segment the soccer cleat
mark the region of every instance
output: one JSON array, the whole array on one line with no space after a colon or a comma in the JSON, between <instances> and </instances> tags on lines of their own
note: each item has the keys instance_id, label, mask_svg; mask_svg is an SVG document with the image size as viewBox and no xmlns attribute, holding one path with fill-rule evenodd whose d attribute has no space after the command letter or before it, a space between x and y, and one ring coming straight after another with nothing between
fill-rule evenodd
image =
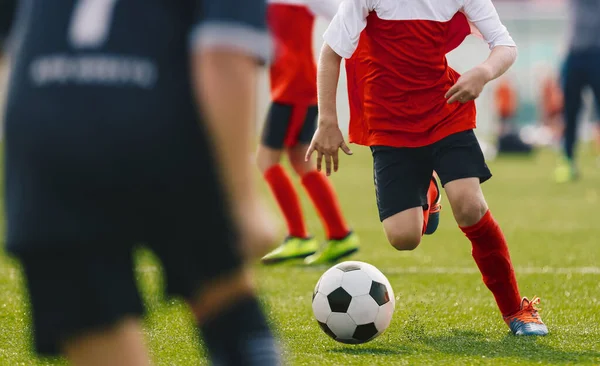
<instances>
[{"instance_id":1,"label":"soccer cleat","mask_svg":"<svg viewBox=\"0 0 600 366\"><path fill-rule=\"evenodd\" d=\"M559 183L565 183L577 180L578 176L578 172L573 162L571 162L566 159L560 163L555 169L554 173L556 182Z\"/></svg>"},{"instance_id":2,"label":"soccer cleat","mask_svg":"<svg viewBox=\"0 0 600 366\"><path fill-rule=\"evenodd\" d=\"M524 297L521 303L521 310L510 316L504 317L504 321L506 322L513 334L520 336L534 335L543 336L548 334L548 329L541 319L538 313L538 309L534 306L540 303L540 298L534 297L531 301Z\"/></svg>"},{"instance_id":3,"label":"soccer cleat","mask_svg":"<svg viewBox=\"0 0 600 366\"><path fill-rule=\"evenodd\" d=\"M429 216L427 225L424 234L429 235L433 234L437 229L439 224L441 207L441 191L439 188L436 177L436 173L432 176L428 196L431 191L431 195L436 194L434 203L430 204L429 211Z\"/></svg>"},{"instance_id":4,"label":"soccer cleat","mask_svg":"<svg viewBox=\"0 0 600 366\"><path fill-rule=\"evenodd\" d=\"M303 238L288 236L281 245L263 257L260 261L264 264L273 264L292 259L304 258L317 252L319 245L318 241L314 237Z\"/></svg>"},{"instance_id":5,"label":"soccer cleat","mask_svg":"<svg viewBox=\"0 0 600 366\"><path fill-rule=\"evenodd\" d=\"M330 264L335 262L358 251L359 247L359 238L354 232L350 231L346 237L338 240L332 239L328 240L324 248L316 253L304 259L304 263L308 265L323 264Z\"/></svg>"}]
</instances>

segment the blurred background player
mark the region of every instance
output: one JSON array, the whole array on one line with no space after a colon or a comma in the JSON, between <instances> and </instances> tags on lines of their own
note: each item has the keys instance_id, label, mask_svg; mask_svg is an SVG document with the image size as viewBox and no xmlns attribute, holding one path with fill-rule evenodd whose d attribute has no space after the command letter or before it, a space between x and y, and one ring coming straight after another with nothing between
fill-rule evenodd
<instances>
[{"instance_id":1,"label":"blurred background player","mask_svg":"<svg viewBox=\"0 0 600 366\"><path fill-rule=\"evenodd\" d=\"M21 261L30 295L36 351L42 355L64 354L73 365L137 366L150 364L141 329L142 302L136 288L132 251L137 243L146 243L162 261L168 293L184 297L194 313L210 359L216 365L279 365L279 354L254 290L253 282L244 264L246 256L269 243L275 234L253 183L254 170L247 157L251 150L256 103L257 61L267 59L271 45L266 29L264 0L175 1L171 0L131 1L83 0L49 3L43 0L21 1L11 48L12 69L5 119L7 249ZM1 30L7 32L11 3L0 1Z\"/></svg>"},{"instance_id":2,"label":"blurred background player","mask_svg":"<svg viewBox=\"0 0 600 366\"><path fill-rule=\"evenodd\" d=\"M414 250L420 243L427 218L425 213L435 204L436 195L431 192L431 177L433 170L437 173L448 197L456 222L472 244L472 255L483 277L483 281L494 296L504 320L515 335L546 335L548 331L535 306L539 299L521 298L504 234L488 208L480 184L492 177L473 130L476 126L474 99L478 97L487 83L504 74L517 58L516 47L506 28L501 22L491 0L458 0L439 2L400 2L395 0L357 0L343 2L324 35L324 42L318 67L319 124L306 156L318 150L317 165L324 159L327 171L337 170L338 148L350 154L338 125L336 95L341 59L346 58L347 78L356 82L348 83L351 111L358 111L350 121L350 141L370 147L372 151L377 201L381 221L390 244L399 250ZM492 50L487 60L461 76L447 65L446 54L457 46L471 31L469 21L479 30Z\"/></svg>"},{"instance_id":3,"label":"blurred background player","mask_svg":"<svg viewBox=\"0 0 600 366\"><path fill-rule=\"evenodd\" d=\"M569 50L563 68L564 116L565 127L564 136L564 158L555 171L555 178L557 182L566 182L574 180L578 177L578 171L576 163L575 153L579 120L582 103L582 93L586 87L590 87L594 95L596 106L600 107L600 71L598 67L600 63L600 0L569 0L569 18L570 27Z\"/></svg>"},{"instance_id":4,"label":"blurred background player","mask_svg":"<svg viewBox=\"0 0 600 366\"><path fill-rule=\"evenodd\" d=\"M514 154L528 154L533 151L532 146L524 142L520 136L520 130L514 120L517 114L519 100L515 86L508 76L504 76L498 80L497 86L495 90L495 97L496 109L500 124L497 148L499 154L507 153Z\"/></svg>"},{"instance_id":5,"label":"blurred background player","mask_svg":"<svg viewBox=\"0 0 600 366\"><path fill-rule=\"evenodd\" d=\"M359 247L358 236L350 230L342 213L335 190L326 176L317 170L313 161L305 161L304 157L316 127L317 110L316 67L313 51L313 31L316 14L329 20L334 16L339 4L339 0L268 0L268 24L276 44L275 60L270 69L271 96L272 100L257 153L257 164L278 203L287 223L288 236L281 245L261 259L265 264L278 263L290 259L305 258L305 264L314 264L334 262L357 251ZM291 166L300 179L323 223L327 239L326 245L319 251L319 241L308 232L298 195L288 174L280 163L283 154L288 156Z\"/></svg>"},{"instance_id":6,"label":"blurred background player","mask_svg":"<svg viewBox=\"0 0 600 366\"><path fill-rule=\"evenodd\" d=\"M559 148L563 140L564 132L564 122L563 118L564 108L564 101L563 92L557 76L550 69L542 76L541 85L541 90L539 103L540 109L539 107L542 125L546 127L550 133L552 145Z\"/></svg>"}]
</instances>

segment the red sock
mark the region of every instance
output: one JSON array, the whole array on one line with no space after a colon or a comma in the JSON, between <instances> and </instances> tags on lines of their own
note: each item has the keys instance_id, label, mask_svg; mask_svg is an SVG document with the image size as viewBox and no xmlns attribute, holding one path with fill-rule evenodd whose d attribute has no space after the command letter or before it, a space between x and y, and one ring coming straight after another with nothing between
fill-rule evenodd
<instances>
[{"instance_id":1,"label":"red sock","mask_svg":"<svg viewBox=\"0 0 600 366\"><path fill-rule=\"evenodd\" d=\"M271 167L264 173L264 177L276 199L281 210L285 218L288 228L289 235L295 237L304 238L308 237L308 233L305 224L299 199L295 189L289 176L280 164Z\"/></svg>"},{"instance_id":2,"label":"red sock","mask_svg":"<svg viewBox=\"0 0 600 366\"><path fill-rule=\"evenodd\" d=\"M511 315L520 310L520 296L506 241L504 236L496 221L489 210L488 210L481 220L475 225L468 227L461 227L462 230L472 243L472 255L482 275L484 283L493 294L500 310L503 316Z\"/></svg>"},{"instance_id":3,"label":"red sock","mask_svg":"<svg viewBox=\"0 0 600 366\"><path fill-rule=\"evenodd\" d=\"M342 215L337 197L333 187L325 175L317 171L312 171L302 176L302 183L316 208L325 227L328 239L341 239L347 236L350 230L347 225Z\"/></svg>"}]
</instances>

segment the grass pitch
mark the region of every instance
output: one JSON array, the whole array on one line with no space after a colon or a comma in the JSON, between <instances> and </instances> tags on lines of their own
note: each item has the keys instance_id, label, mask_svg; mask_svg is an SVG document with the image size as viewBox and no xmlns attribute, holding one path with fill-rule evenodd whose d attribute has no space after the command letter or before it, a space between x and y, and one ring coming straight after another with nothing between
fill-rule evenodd
<instances>
[{"instance_id":1,"label":"grass pitch","mask_svg":"<svg viewBox=\"0 0 600 366\"><path fill-rule=\"evenodd\" d=\"M550 364L600 364L600 222L598 211L600 196L600 168L596 166L591 153L582 154L582 179L572 184L558 185L551 180L555 157L551 152L542 152L530 159L502 158L490 164L495 177L484 185L484 191L493 212L508 239L522 294L528 296L539 295L542 299L542 315L552 334L542 338L518 338L510 335L498 312L492 296L484 286L470 254L470 244L456 226L446 201L438 233L424 239L417 251L398 253L386 243L378 218L374 195L370 155L367 149L354 147L355 156L343 158L340 171L332 178L338 190L348 220L362 239L362 250L351 258L374 264L387 275L396 293L397 305L392 324L382 336L367 344L356 346L338 344L323 334L312 317L311 296L315 283L326 268L304 268L297 263L270 267L257 267L257 274L267 310L280 339L285 358L290 365L422 365L515 364L529 363ZM145 320L145 334L156 365L183 365L206 364L203 352L184 306L178 301L166 301L161 294L160 268L149 253L142 251L138 257L138 276L144 300L151 311ZM30 328L23 281L17 263L0 253L0 365L60 365L62 360L36 360L30 352ZM312 232L322 238L323 234L319 220L305 196L302 203Z\"/></svg>"}]
</instances>

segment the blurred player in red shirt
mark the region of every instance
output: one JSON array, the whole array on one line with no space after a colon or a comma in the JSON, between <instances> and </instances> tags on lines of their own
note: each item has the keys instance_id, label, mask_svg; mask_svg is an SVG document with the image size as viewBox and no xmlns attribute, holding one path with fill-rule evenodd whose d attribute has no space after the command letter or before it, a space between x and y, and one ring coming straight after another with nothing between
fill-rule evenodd
<instances>
[{"instance_id":1,"label":"blurred player in red shirt","mask_svg":"<svg viewBox=\"0 0 600 366\"><path fill-rule=\"evenodd\" d=\"M305 258L305 263L310 264L333 262L358 250L358 238L349 228L342 214L334 188L325 176L316 170L314 162L306 162L304 157L316 128L317 110L316 67L313 51L313 30L316 14L329 20L335 15L340 0L271 0L268 5L268 23L276 43L276 58L270 69L270 77L272 101L257 154L258 166L274 195L287 222L288 235L283 244L262 258L265 264L277 263L290 259ZM283 153L288 155L292 167L301 180L324 225L328 241L323 250L319 251L319 243L307 230L298 195L289 176L280 163Z\"/></svg>"},{"instance_id":2,"label":"blurred player in red shirt","mask_svg":"<svg viewBox=\"0 0 600 366\"><path fill-rule=\"evenodd\" d=\"M325 44L321 53L318 70L319 119L317 129L306 157L317 151L318 169L324 157L327 173L338 170L338 148L351 155L338 126L336 106L336 94L341 58L347 59L346 64L351 112L349 141L371 147L373 157L376 194L381 220L389 242L398 250L413 250L419 245L423 233L432 233L436 227L429 227L430 210L438 211L440 194L433 171L437 173L447 195L456 221L472 244L472 254L483 276L483 281L493 294L506 323L515 335L546 335L547 329L534 306L539 300L520 297L505 237L490 212L480 187L491 175L473 130L476 126L475 100L487 83L503 74L514 63L517 54L515 43L500 20L491 0L408 1L404 0L356 0L343 2L324 35ZM471 31L471 24L476 27L492 50L488 60L461 76L447 65L446 53L460 44Z\"/></svg>"}]
</instances>

